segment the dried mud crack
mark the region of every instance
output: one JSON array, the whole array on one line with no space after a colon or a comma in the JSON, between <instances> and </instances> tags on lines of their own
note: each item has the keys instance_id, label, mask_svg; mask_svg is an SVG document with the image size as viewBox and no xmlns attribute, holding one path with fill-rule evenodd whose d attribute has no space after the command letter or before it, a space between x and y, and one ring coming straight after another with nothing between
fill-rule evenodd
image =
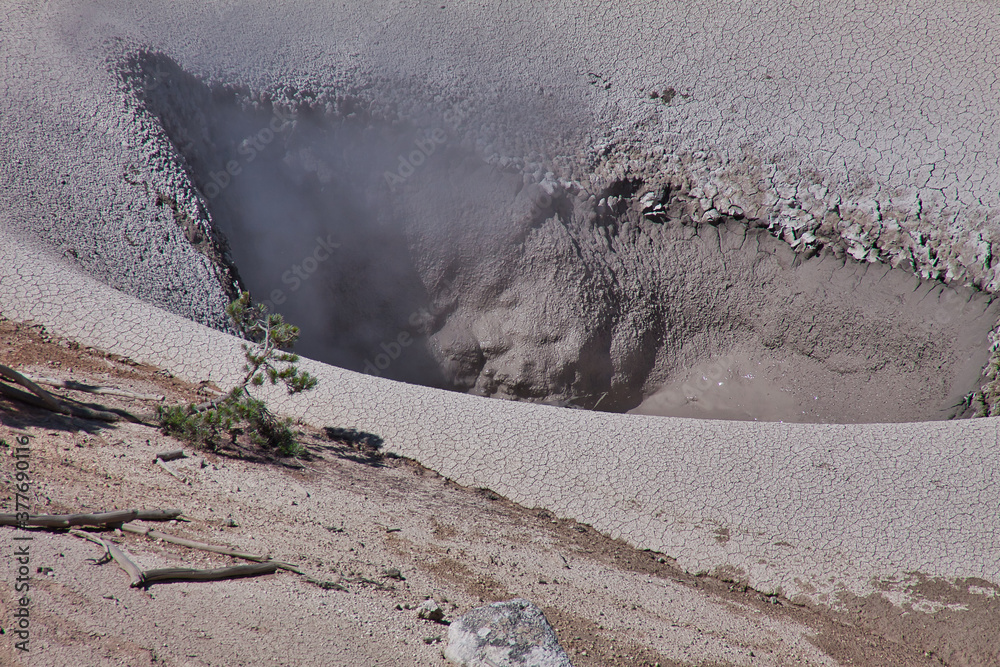
<instances>
[{"instance_id":1,"label":"dried mud crack","mask_svg":"<svg viewBox=\"0 0 1000 667\"><path fill-rule=\"evenodd\" d=\"M0 524L27 493L35 515L182 508L191 521L87 529L94 543L49 527L31 531L31 567L10 561L0 582L0 665L443 665L449 623L488 601L524 597L541 607L575 665L1000 665L1000 517L996 451L1000 444L1000 124L995 124L998 3L803 3L690 3L473 3L188 1L155 4L12 1L0 13L0 318L0 439L30 448L31 490L23 492L23 460L3 454ZM254 390L278 416L290 418L308 448L300 458L280 458L237 431L218 450L171 455L181 444L142 424L88 419L147 415L158 401L209 403L242 379L243 349L225 309L244 290L302 328L300 367L321 380L311 392L289 395L279 386ZM145 572L232 574L244 555L269 562L253 578L128 585ZM29 609L33 652L16 651L14 622ZM107 559L113 547L133 562L129 575ZM32 578L31 601L13 587L21 575Z\"/></svg>"},{"instance_id":2,"label":"dried mud crack","mask_svg":"<svg viewBox=\"0 0 1000 667\"><path fill-rule=\"evenodd\" d=\"M918 277L916 265L846 250L833 224L788 229L744 211L736 196L662 166L631 160L625 172L601 163L517 153L518 143L482 145L469 140L471 111L457 104L440 116L413 120L391 106L343 89L278 85L264 91L200 80L160 53L141 52L120 69L121 80L175 169L183 172L198 220L196 246L211 245L222 276L239 276L239 285L304 329L299 350L306 356L350 370L474 394L609 411L721 419L832 423L939 420L981 413L1000 308L989 293Z\"/></svg>"},{"instance_id":3,"label":"dried mud crack","mask_svg":"<svg viewBox=\"0 0 1000 667\"><path fill-rule=\"evenodd\" d=\"M574 521L557 520L547 511L521 507L486 489L465 489L409 460L379 455L377 441L346 430L300 428L308 452L304 461L253 459L245 452L189 452L192 458L171 461L191 484L182 483L148 463L156 453L177 445L153 429L134 424L97 424L9 402L0 402L5 439L28 433L39 483L31 502L38 511L51 514L123 507L180 506L192 522L149 527L191 540L235 546L296 564L314 580L340 582L337 586L313 586L291 574L250 580L163 584L148 590L129 588L127 575L109 566L95 565L100 549L58 532L34 533L35 559L50 564L34 575L37 642L49 660L67 664L251 664L288 656L287 634L296 635L295 664L356 664L359 659L403 665L445 664L437 644L443 630L417 618L416 609L424 598L435 598L451 618L475 605L523 595L539 601L576 665L679 665L714 654L714 664L741 664L750 655L766 664L787 664L787 660L822 663L825 658L864 664L932 665L922 645L907 644L905 629L884 630L896 615L891 610L842 616L756 592L730 579L686 574L665 555L635 549ZM113 384L131 392L160 393L172 400L195 400L204 394L160 371L62 341L37 328L1 321L6 358L21 367L70 374L82 382ZM144 567L222 568L246 562L125 533L109 537ZM232 641L248 635L256 638L252 646ZM134 408L133 401L119 396L121 408ZM733 622L742 628L735 637L726 627Z\"/></svg>"}]
</instances>

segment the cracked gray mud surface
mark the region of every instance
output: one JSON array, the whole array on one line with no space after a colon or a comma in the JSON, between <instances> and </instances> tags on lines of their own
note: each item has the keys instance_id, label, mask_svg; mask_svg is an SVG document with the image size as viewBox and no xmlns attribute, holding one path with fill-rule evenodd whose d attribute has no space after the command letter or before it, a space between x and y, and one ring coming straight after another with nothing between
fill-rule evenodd
<instances>
[{"instance_id":1,"label":"cracked gray mud surface","mask_svg":"<svg viewBox=\"0 0 1000 667\"><path fill-rule=\"evenodd\" d=\"M302 366L321 380L308 398L271 395L277 410L311 424L334 424L380 435L386 451L411 458L466 487L487 488L525 507L544 507L558 517L576 519L613 538L670 556L685 572L711 574L791 601L833 611L858 608L876 637L912 642L916 635L927 652L957 656L951 664L989 664L991 647L978 649L948 630L955 617L933 613L945 607L957 614L984 606L982 612L958 617L972 636L983 636L996 607L998 492L995 480L996 418L923 423L842 425L725 422L589 412L481 398L382 380L304 359ZM51 322L55 333L171 370L181 378L227 386L237 381L242 353L239 340L132 299L61 264L59 260L8 237L0 247L0 266L13 267L3 284L17 286L3 298L3 314L17 321ZM917 633L907 622L879 621L887 600L897 619L921 612L925 626ZM949 585L915 588L904 580L912 572ZM977 603L954 602L967 594ZM189 354L195 344L203 354Z\"/></svg>"},{"instance_id":2,"label":"cracked gray mud surface","mask_svg":"<svg viewBox=\"0 0 1000 667\"><path fill-rule=\"evenodd\" d=\"M680 416L822 422L912 421L948 418L971 412L967 396L980 387L998 311L989 297L958 286L918 280L911 272L832 251L794 253L756 220L741 222L730 216L707 224L696 221L695 196L658 176L647 184L638 176L601 185L534 173L524 163L484 161L459 135L475 131L471 111L449 108L433 131L419 128L393 110L315 84L289 98L287 91L264 94L200 81L163 55L142 53L130 58L121 75L125 87L138 93L137 109L155 119L179 153L192 183L204 196L214 229L250 291L304 329L300 352L333 365L410 382L492 396L622 411Z\"/></svg>"},{"instance_id":3,"label":"cracked gray mud surface","mask_svg":"<svg viewBox=\"0 0 1000 667\"><path fill-rule=\"evenodd\" d=\"M470 141L484 150L526 154L546 140L553 159L593 146L589 155L606 174L659 163L717 191L706 203L716 211L714 198L740 199L747 214L773 219L796 237L817 224L860 257L875 252L933 275L970 278L985 288L992 284L997 187L995 126L989 123L996 91L993 6L933 3L903 8L810 2L794 9L772 2L747 13L706 3L608 8L592 2L519 12L470 4L414 9L392 2L323 7L298 4L278 10L222 0L211 3L182 2L154 11L111 2L8 5L4 46L6 100L17 100L4 116L4 136L19 136L18 144L4 144L8 178L13 224L32 229L62 251L76 250L83 266L135 294L163 295L173 279L195 297L209 280L179 272L188 251L174 239L165 258L142 257L122 240L127 229L142 248L170 229L166 219L152 225L137 223L159 218L142 192L123 186L121 176L132 166L162 166L171 159L169 148L151 136L143 121L123 112L128 103L107 71L107 60L140 49L164 52L187 71L262 90L289 84L298 91L329 82L348 92L382 95L412 117L457 101L476 111L480 132ZM157 179L197 217L197 198L167 169ZM185 313L208 322L210 300L201 291ZM80 237L82 248L72 246L78 218L109 219ZM97 197L73 195L75 173L85 173ZM45 225L23 205L30 200L49 216ZM690 151L691 163L672 164L669 155ZM778 24L792 37L790 43L773 30ZM86 161L93 154L105 155L105 164Z\"/></svg>"},{"instance_id":4,"label":"cracked gray mud surface","mask_svg":"<svg viewBox=\"0 0 1000 667\"><path fill-rule=\"evenodd\" d=\"M485 489L465 489L414 463L357 447L312 428L302 435L311 453L305 462L237 460L229 449L170 462L169 467L192 483L187 486L149 463L153 454L180 444L140 425L102 427L0 402L0 434L9 444L15 434L30 434L36 480L30 502L47 513L149 505L150 500L183 509L192 521L146 525L170 534L292 561L318 580L338 582L345 590L317 588L285 573L253 580L154 586L148 592L127 588L128 578L113 565L97 565L100 548L64 534L34 533L32 563L50 569L33 577L32 660L21 660L9 643L0 643L3 665L257 665L446 664L440 654L448 627L417 619L417 607L431 595L452 620L474 607L524 594L541 604L577 667L704 664L883 664L923 666L937 663L921 655L928 643L899 642L898 631L881 638L865 629L874 620L893 620L894 612L833 620L819 612L749 590L727 578L686 575L664 554L639 550L571 520L555 519L549 511L520 507ZM203 396L199 388L133 361L75 345L42 328L0 320L4 361L46 376L71 372L80 380L190 400ZM143 567L220 567L235 564L231 559L126 534L107 535ZM142 410L134 401L105 397L117 407ZM1 580L0 590L7 601L11 583Z\"/></svg>"},{"instance_id":5,"label":"cracked gray mud surface","mask_svg":"<svg viewBox=\"0 0 1000 667\"><path fill-rule=\"evenodd\" d=\"M0 304L6 316L39 321L81 341L168 367L187 378L229 383L239 342L188 321L225 329L222 313L235 277L199 247L214 221L208 198L176 140L137 106L140 91L124 89L116 68L139 51L161 53L193 77L308 106L310 91L333 89L346 98L387 100L409 127L434 129L447 109L459 108L468 120L446 127L468 161L466 185L474 185L483 164L510 170L488 184L482 207L503 203L503 188L581 190L608 204L618 183L681 184L684 214L700 226L743 215L808 254L819 246L860 261L876 260L924 276L996 291L997 158L995 6L951 3L862 7L849 3L759 4L749 13L713 4L609 7L596 3L508 12L470 3L412 8L393 1L333 7L181 2L149 9L113 2L95 5L67 2L7 4L2 11L0 141L2 217ZM953 623L977 624L945 586L921 587L916 599L885 588L909 572L961 582L990 609L995 602L997 552L996 421L851 425L753 425L572 412L436 392L309 364L329 385L314 404L286 402L283 409L311 421L377 430L397 450L452 478L583 521L633 544L673 555L685 570L726 572L757 587L828 604L875 595L873 603L854 606L924 614L928 627L886 624L878 632L930 638L926 649L954 664L989 664L989 647L957 647L946 629ZM721 337L718 347L662 376L672 401L701 376L747 374L745 367L717 365L729 350ZM571 217L525 217L528 239L552 239L550 259L575 242ZM438 334L460 369L477 364L459 324ZM432 292L454 276L417 263L422 289ZM739 396L704 393L698 398L743 416ZM300 153L290 172L320 179L319 162ZM870 371L829 355L844 378ZM919 333L920 326L898 333L903 344ZM767 365L746 350L740 362ZM486 326L481 346L503 322ZM938 602L958 605L934 615Z\"/></svg>"}]
</instances>

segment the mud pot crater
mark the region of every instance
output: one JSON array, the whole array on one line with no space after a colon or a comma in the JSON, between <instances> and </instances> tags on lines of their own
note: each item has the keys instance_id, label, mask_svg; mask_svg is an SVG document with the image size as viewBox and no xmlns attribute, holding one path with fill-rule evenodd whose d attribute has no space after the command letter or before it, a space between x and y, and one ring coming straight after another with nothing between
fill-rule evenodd
<instances>
[{"instance_id":1,"label":"mud pot crater","mask_svg":"<svg viewBox=\"0 0 1000 667\"><path fill-rule=\"evenodd\" d=\"M303 329L298 352L324 362L393 379L483 395L610 411L708 418L846 423L932 420L972 415L971 393L979 388L1000 306L986 293L919 279L910 272L824 250L799 253L767 231L767 222L731 215L696 224L691 187L650 170L611 180L594 176L585 149L577 155L547 155L456 99L437 100L436 109L380 102L370 91L281 85L268 92L202 81L163 56L144 52L122 66L122 79L150 121L160 163L180 175L169 188L150 188L150 196L183 227L191 243L216 257L241 286Z\"/></svg>"}]
</instances>

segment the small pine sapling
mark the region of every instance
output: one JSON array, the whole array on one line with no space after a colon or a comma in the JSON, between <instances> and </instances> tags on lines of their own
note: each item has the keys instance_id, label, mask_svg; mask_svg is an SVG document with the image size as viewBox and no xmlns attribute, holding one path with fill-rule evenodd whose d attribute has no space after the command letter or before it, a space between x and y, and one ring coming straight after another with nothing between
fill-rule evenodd
<instances>
[{"instance_id":1,"label":"small pine sapling","mask_svg":"<svg viewBox=\"0 0 1000 667\"><path fill-rule=\"evenodd\" d=\"M197 405L160 407L157 412L162 431L194 445L206 447L214 451L220 446L225 434L233 444L240 434L246 434L254 445L275 449L284 456L298 455L301 451L292 431L290 418L280 419L273 414L262 400L252 397L249 386L262 386L266 381L275 386L280 381L291 395L305 391L317 386L317 379L294 365L300 360L297 355L282 350L291 348L300 335L298 327L286 323L280 314L267 314L265 306L252 304L249 293L244 293L227 307L227 313L249 341L242 344L246 361L242 381L225 395L213 401Z\"/></svg>"}]
</instances>

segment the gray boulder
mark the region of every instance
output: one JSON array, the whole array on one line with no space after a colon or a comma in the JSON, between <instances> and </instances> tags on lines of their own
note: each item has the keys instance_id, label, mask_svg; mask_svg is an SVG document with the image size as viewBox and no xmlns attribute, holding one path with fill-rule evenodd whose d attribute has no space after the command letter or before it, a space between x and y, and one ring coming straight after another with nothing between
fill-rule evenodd
<instances>
[{"instance_id":1,"label":"gray boulder","mask_svg":"<svg viewBox=\"0 0 1000 667\"><path fill-rule=\"evenodd\" d=\"M559 644L555 632L540 609L526 599L514 599L473 609L452 623L449 630L449 642L444 654L447 658L465 667L572 667L569 657Z\"/></svg>"},{"instance_id":2,"label":"gray boulder","mask_svg":"<svg viewBox=\"0 0 1000 667\"><path fill-rule=\"evenodd\" d=\"M418 609L418 614L419 618L436 622L441 622L444 618L444 612L436 602L432 599L427 599Z\"/></svg>"}]
</instances>

